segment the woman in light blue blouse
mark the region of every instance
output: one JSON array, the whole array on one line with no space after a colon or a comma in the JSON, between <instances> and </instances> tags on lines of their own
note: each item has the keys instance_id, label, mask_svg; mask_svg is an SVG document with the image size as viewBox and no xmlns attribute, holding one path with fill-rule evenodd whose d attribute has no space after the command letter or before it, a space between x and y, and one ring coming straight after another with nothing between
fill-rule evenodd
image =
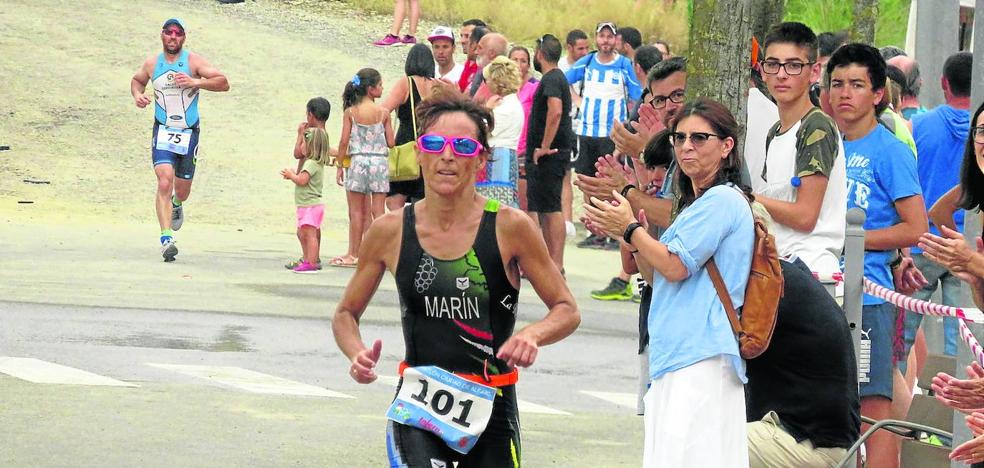
<instances>
[{"instance_id":1,"label":"woman in light blue blouse","mask_svg":"<svg viewBox=\"0 0 984 468\"><path fill-rule=\"evenodd\" d=\"M750 267L754 237L753 218L747 197L734 185L740 182L741 163L737 140L738 124L722 104L703 98L687 104L678 115L670 133L679 170L676 181L681 211L659 240L650 237L636 219L627 200L616 194L617 205L594 199L585 207L590 223L614 238L624 238L641 269L653 270L653 293L649 316L650 388L645 398L645 467L678 467L691 466L748 467L744 397L745 368L726 314L704 265L713 256L736 307L741 307Z\"/></svg>"}]
</instances>

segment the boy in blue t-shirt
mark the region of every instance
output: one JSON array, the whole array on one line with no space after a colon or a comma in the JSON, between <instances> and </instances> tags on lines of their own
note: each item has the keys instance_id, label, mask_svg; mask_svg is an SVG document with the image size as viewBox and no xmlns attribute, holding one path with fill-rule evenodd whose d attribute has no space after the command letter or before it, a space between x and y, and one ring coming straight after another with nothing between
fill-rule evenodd
<instances>
[{"instance_id":1,"label":"boy in blue t-shirt","mask_svg":"<svg viewBox=\"0 0 984 468\"><path fill-rule=\"evenodd\" d=\"M838 126L843 133L847 168L848 190L848 209L858 207L866 212L864 276L884 287L893 289L894 285L889 264L896 250L912 246L929 227L917 174L916 163L910 148L879 124L876 116L888 105L885 99L886 65L878 50L870 46L856 43L843 46L834 53L827 65L827 72L830 77L830 100ZM889 418L893 393L893 381L896 372L893 351L897 313L895 305L865 294L862 313L862 338L871 344L867 351L863 345L859 377L862 415L878 420ZM898 450L892 433L881 431L868 441L869 466L898 466ZM863 353L870 353L870 364L865 369Z\"/></svg>"}]
</instances>

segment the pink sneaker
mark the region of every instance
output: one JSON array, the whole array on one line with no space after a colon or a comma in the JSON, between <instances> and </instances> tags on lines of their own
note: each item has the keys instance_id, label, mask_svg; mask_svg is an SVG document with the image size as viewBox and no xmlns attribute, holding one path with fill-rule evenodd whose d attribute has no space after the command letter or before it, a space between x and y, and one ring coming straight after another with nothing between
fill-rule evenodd
<instances>
[{"instance_id":1,"label":"pink sneaker","mask_svg":"<svg viewBox=\"0 0 984 468\"><path fill-rule=\"evenodd\" d=\"M387 47L395 45L402 45L402 41L397 35L388 34L383 38L372 43L376 46L381 47Z\"/></svg>"},{"instance_id":2,"label":"pink sneaker","mask_svg":"<svg viewBox=\"0 0 984 468\"><path fill-rule=\"evenodd\" d=\"M317 266L311 264L305 261L303 261L295 267L292 271L295 273L316 273L318 270Z\"/></svg>"},{"instance_id":3,"label":"pink sneaker","mask_svg":"<svg viewBox=\"0 0 984 468\"><path fill-rule=\"evenodd\" d=\"M409 35L404 35L401 41L403 45L415 45L417 42L415 36Z\"/></svg>"}]
</instances>

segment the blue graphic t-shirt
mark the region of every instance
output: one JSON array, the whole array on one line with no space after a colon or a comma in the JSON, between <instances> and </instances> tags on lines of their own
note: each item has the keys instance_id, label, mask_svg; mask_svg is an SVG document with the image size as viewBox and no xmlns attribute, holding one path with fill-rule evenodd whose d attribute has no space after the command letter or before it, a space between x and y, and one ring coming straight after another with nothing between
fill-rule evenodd
<instances>
[{"instance_id":1,"label":"blue graphic t-shirt","mask_svg":"<svg viewBox=\"0 0 984 468\"><path fill-rule=\"evenodd\" d=\"M864 210L866 214L864 229L868 231L889 227L901 222L894 204L897 200L921 194L916 167L916 161L910 148L899 140L889 131L879 124L863 138L853 141L843 140L847 166L848 209L856 207ZM894 251L865 251L864 276L885 288L894 289L889 263ZM868 305L880 304L886 301L865 294L863 304Z\"/></svg>"},{"instance_id":2,"label":"blue graphic t-shirt","mask_svg":"<svg viewBox=\"0 0 984 468\"><path fill-rule=\"evenodd\" d=\"M566 74L568 81L572 86L584 80L581 107L581 117L579 126L575 129L577 135L592 137L608 137L615 120L623 122L628 118L628 100L638 101L642 93L642 88L636 77L632 61L624 56L618 55L609 63L601 63L596 54L592 53L578 60Z\"/></svg>"}]
</instances>

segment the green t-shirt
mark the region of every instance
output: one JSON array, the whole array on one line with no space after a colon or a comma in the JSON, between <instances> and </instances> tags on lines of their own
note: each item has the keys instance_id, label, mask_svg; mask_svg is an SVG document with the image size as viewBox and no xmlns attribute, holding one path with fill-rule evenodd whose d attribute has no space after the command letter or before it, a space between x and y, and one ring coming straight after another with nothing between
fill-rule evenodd
<instances>
[{"instance_id":1,"label":"green t-shirt","mask_svg":"<svg viewBox=\"0 0 984 468\"><path fill-rule=\"evenodd\" d=\"M322 201L322 194L324 165L307 158L304 162L300 172L308 172L310 178L307 185L295 185L295 204L298 206L311 206L320 204Z\"/></svg>"},{"instance_id":2,"label":"green t-shirt","mask_svg":"<svg viewBox=\"0 0 984 468\"><path fill-rule=\"evenodd\" d=\"M839 149L837 128L835 122L818 108L814 108L800 120L800 126L797 131L795 173L795 177L804 177L815 174L821 174L829 178ZM767 148L774 138L778 136L781 122L777 122L767 136ZM763 167L762 175L765 179L766 167Z\"/></svg>"}]
</instances>

